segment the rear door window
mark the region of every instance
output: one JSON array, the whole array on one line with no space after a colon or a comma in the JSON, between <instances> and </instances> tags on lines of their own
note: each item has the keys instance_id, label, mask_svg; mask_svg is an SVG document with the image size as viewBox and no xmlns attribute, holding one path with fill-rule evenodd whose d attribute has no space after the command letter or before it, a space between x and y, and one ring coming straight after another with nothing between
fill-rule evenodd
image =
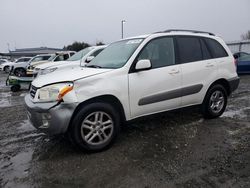
<instances>
[{"instance_id":1,"label":"rear door window","mask_svg":"<svg viewBox=\"0 0 250 188\"><path fill-rule=\"evenodd\" d=\"M181 36L176 38L178 48L179 62L180 63L185 63L199 61L203 59L200 42L198 37Z\"/></svg>"}]
</instances>

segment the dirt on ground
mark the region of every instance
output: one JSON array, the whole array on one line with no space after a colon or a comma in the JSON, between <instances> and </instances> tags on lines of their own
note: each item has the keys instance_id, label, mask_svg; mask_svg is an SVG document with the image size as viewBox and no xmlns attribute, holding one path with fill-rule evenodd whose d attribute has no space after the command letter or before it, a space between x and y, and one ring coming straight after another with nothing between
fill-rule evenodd
<instances>
[{"instance_id":1,"label":"dirt on ground","mask_svg":"<svg viewBox=\"0 0 250 188\"><path fill-rule=\"evenodd\" d=\"M161 114L136 121L124 126L122 131L115 143L109 150L103 152L91 154L77 151L63 136L50 136L37 132L27 119L23 98L29 92L25 89L15 93L11 92L9 87L5 86L6 74L0 72L0 187L44 187L48 188L63 187L140 187L144 188L157 187L197 188L201 187L210 188L223 187L227 188L236 187L250 188L250 75L242 76L239 88L229 99L225 113L219 118L211 120L204 120L199 112L199 108L192 108Z\"/></svg>"}]
</instances>

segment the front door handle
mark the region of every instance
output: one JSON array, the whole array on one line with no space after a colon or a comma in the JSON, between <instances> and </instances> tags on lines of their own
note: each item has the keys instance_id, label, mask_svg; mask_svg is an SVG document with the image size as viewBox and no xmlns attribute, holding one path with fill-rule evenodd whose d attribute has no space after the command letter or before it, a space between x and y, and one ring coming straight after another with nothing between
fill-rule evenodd
<instances>
[{"instance_id":1,"label":"front door handle","mask_svg":"<svg viewBox=\"0 0 250 188\"><path fill-rule=\"evenodd\" d=\"M174 75L172 74L177 74L181 71L177 70L174 69L170 71L169 74Z\"/></svg>"}]
</instances>

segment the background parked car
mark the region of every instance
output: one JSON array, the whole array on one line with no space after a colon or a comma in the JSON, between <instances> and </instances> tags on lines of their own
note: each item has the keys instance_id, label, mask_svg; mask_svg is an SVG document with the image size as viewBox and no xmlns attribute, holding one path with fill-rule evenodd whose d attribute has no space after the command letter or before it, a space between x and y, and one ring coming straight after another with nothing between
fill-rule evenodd
<instances>
[{"instance_id":1,"label":"background parked car","mask_svg":"<svg viewBox=\"0 0 250 188\"><path fill-rule=\"evenodd\" d=\"M25 62L21 62L17 64L13 64L11 69L16 76L25 76L26 74L26 70L30 63L35 62L41 61L45 61L49 59L53 54L45 54L41 55L38 55L32 58L30 58L30 60Z\"/></svg>"},{"instance_id":2,"label":"background parked car","mask_svg":"<svg viewBox=\"0 0 250 188\"><path fill-rule=\"evenodd\" d=\"M250 53L249 55L245 55L240 57L236 60L237 66L237 73L240 74L250 73Z\"/></svg>"},{"instance_id":3,"label":"background parked car","mask_svg":"<svg viewBox=\"0 0 250 188\"><path fill-rule=\"evenodd\" d=\"M6 59L0 59L0 65L4 63L10 62Z\"/></svg>"},{"instance_id":4,"label":"background parked car","mask_svg":"<svg viewBox=\"0 0 250 188\"><path fill-rule=\"evenodd\" d=\"M237 59L241 57L246 55L250 55L249 53L243 52L236 52L238 53L234 53L233 55L235 59Z\"/></svg>"},{"instance_id":5,"label":"background parked car","mask_svg":"<svg viewBox=\"0 0 250 188\"><path fill-rule=\"evenodd\" d=\"M31 58L32 57L23 57L18 59L14 62L7 61L7 62L0 65L0 70L2 70L6 72L6 73L10 73L9 72L11 69L11 67L20 66L22 66L22 64L26 64Z\"/></svg>"},{"instance_id":6,"label":"background parked car","mask_svg":"<svg viewBox=\"0 0 250 188\"><path fill-rule=\"evenodd\" d=\"M103 46L94 46L85 48L82 50L78 52L65 61L56 62L52 63L47 63L40 65L36 67L33 73L35 77L39 74L43 75L49 73L53 72L58 69L67 68L71 67L72 68L75 66L80 66L80 64L84 65L89 62L94 58L105 48L106 48L106 45L101 45Z\"/></svg>"},{"instance_id":7,"label":"background parked car","mask_svg":"<svg viewBox=\"0 0 250 188\"><path fill-rule=\"evenodd\" d=\"M63 52L58 52L52 55L51 56L47 61L43 61L31 62L28 68L27 69L26 74L29 75L33 75L34 73L34 69L39 65L43 65L41 64L56 62L60 61L64 61L66 60L70 57L74 55L76 53L73 51L65 51Z\"/></svg>"}]
</instances>

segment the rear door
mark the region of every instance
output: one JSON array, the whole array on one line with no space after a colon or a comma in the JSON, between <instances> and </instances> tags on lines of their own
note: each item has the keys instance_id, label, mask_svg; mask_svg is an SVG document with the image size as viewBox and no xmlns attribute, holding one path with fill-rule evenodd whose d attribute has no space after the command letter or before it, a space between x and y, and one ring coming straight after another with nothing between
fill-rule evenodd
<instances>
[{"instance_id":1,"label":"rear door","mask_svg":"<svg viewBox=\"0 0 250 188\"><path fill-rule=\"evenodd\" d=\"M215 59L212 59L212 56L205 42L201 37L189 36L177 36L176 41L178 52L178 61L181 65L182 73L182 93L181 106L187 106L200 103L203 99L207 89L207 85L217 77L217 63Z\"/></svg>"}]
</instances>

